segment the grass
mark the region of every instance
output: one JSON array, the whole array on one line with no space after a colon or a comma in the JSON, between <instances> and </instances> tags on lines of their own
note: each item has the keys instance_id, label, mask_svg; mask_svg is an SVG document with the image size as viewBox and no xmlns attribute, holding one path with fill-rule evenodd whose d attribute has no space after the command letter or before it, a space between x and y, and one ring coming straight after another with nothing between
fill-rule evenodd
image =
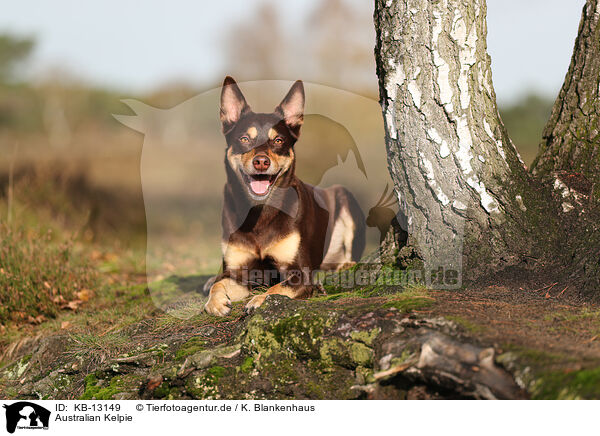
<instances>
[{"instance_id":1,"label":"grass","mask_svg":"<svg viewBox=\"0 0 600 436\"><path fill-rule=\"evenodd\" d=\"M584 308L577 312L557 312L543 316L545 321L560 322L572 322L590 319L592 321L600 321L600 310L591 310L588 308Z\"/></svg>"},{"instance_id":2,"label":"grass","mask_svg":"<svg viewBox=\"0 0 600 436\"><path fill-rule=\"evenodd\" d=\"M100 336L96 334L70 334L73 345L66 353L80 357L87 356L101 360L107 357L113 357L128 350L131 340L121 332L117 333L113 333Z\"/></svg>"},{"instance_id":3,"label":"grass","mask_svg":"<svg viewBox=\"0 0 600 436\"><path fill-rule=\"evenodd\" d=\"M409 271L387 266L383 266L380 271L370 271L368 264L364 270L360 263L345 271L326 274L323 286L327 294L313 297L311 301L333 301L354 298L370 298L383 297L388 300L381 303L381 307L388 308L393 307L403 312L408 312L428 307L434 302L433 298L429 296L427 288L423 284L409 282L406 278L410 276ZM351 283L356 283L355 278L361 276L371 275L366 285L350 286Z\"/></svg>"},{"instance_id":4,"label":"grass","mask_svg":"<svg viewBox=\"0 0 600 436\"><path fill-rule=\"evenodd\" d=\"M475 334L484 332L486 329L486 327L475 323L467 319L457 315L446 315L445 318L449 320L454 322L462 327L467 331Z\"/></svg>"},{"instance_id":5,"label":"grass","mask_svg":"<svg viewBox=\"0 0 600 436\"><path fill-rule=\"evenodd\" d=\"M45 318L55 317L62 306L77 298L77 292L95 287L98 282L97 274L89 262L78 254L72 239L59 243L53 242L52 232L43 232L19 228L13 229L0 222L0 324L5 325L10 323L29 322L39 322Z\"/></svg>"}]
</instances>

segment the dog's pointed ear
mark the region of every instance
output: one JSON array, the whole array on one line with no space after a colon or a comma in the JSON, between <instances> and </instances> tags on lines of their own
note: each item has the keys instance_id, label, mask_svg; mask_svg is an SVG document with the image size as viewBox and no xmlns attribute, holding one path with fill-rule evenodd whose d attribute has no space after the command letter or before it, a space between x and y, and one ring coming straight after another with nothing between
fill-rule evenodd
<instances>
[{"instance_id":1,"label":"dog's pointed ear","mask_svg":"<svg viewBox=\"0 0 600 436\"><path fill-rule=\"evenodd\" d=\"M297 134L298 134L303 121L305 97L303 82L301 80L297 80L292 86L287 94L282 101L277 107L275 111L281 114L286 124Z\"/></svg>"},{"instance_id":2,"label":"dog's pointed ear","mask_svg":"<svg viewBox=\"0 0 600 436\"><path fill-rule=\"evenodd\" d=\"M249 111L250 109L240 89L235 81L232 77L228 76L224 79L220 101L220 117L223 127L224 134L225 133L230 130L245 112Z\"/></svg>"}]
</instances>

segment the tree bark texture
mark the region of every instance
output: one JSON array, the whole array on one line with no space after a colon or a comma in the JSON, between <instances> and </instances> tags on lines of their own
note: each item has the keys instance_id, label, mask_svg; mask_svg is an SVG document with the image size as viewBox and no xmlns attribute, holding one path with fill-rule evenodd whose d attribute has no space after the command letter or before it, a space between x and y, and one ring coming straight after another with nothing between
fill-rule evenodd
<instances>
[{"instance_id":1,"label":"tree bark texture","mask_svg":"<svg viewBox=\"0 0 600 436\"><path fill-rule=\"evenodd\" d=\"M600 0L588 0L584 8L570 66L560 93L553 107L552 114L545 128L539 154L532 167L533 173L542 177L564 173L580 173L589 183L579 183L580 190L593 190L596 198L600 195L600 45Z\"/></svg>"},{"instance_id":2,"label":"tree bark texture","mask_svg":"<svg viewBox=\"0 0 600 436\"><path fill-rule=\"evenodd\" d=\"M385 122L389 166L402 209L408 219L409 243L416 247L427 267L460 269L463 261L465 278L470 278L541 256L539 252L556 246L556 237L546 230L557 226L556 217L549 213L549 190L536 185L508 136L498 113L492 81L491 63L486 46L486 6L484 0L376 0L374 18L377 37L375 52L382 110Z\"/></svg>"},{"instance_id":3,"label":"tree bark texture","mask_svg":"<svg viewBox=\"0 0 600 436\"><path fill-rule=\"evenodd\" d=\"M562 88L553 107L551 116L545 128L539 154L532 166L532 172L546 183L552 186L561 203L559 212L563 217L563 226L566 239L563 250L571 263L569 270L571 278L576 281L581 293L596 299L600 297L600 27L600 0L587 0L583 10L571 63Z\"/></svg>"}]
</instances>

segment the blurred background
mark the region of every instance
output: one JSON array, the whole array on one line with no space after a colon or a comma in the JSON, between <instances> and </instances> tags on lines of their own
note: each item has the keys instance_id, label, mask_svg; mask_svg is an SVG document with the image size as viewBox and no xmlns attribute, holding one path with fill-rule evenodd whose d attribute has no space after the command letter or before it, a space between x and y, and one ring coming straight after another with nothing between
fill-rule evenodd
<instances>
[{"instance_id":1,"label":"blurred background","mask_svg":"<svg viewBox=\"0 0 600 436\"><path fill-rule=\"evenodd\" d=\"M123 125L111 114L136 115L136 108L121 101L126 98L160 110L176 108L195 96L219 87L225 74L233 75L238 81L302 79L307 82L333 87L378 101L374 57L373 1L359 0L226 1L218 2L105 0L101 2L23 0L5 4L0 15L0 242L0 287L15 286L15 275L23 275L22 260L56 262L53 244L68 244L68 249L113 280L145 277L146 221L140 172L145 129L131 119ZM544 125L568 67L584 0L488 0L488 47L492 58L493 78L503 120L527 164L533 161ZM152 223L152 232L173 235L172 228L179 228L181 238L170 242L172 247L185 246L187 225L168 212L188 205L191 198L177 195L178 189L169 189L169 182L182 183L175 170L162 180L161 189L155 189L154 210L167 211ZM161 278L165 270L175 272L198 270L198 263L191 252L172 250L173 258L148 268ZM167 122L165 140L193 144L203 130L182 130ZM209 99L189 125L211 118L207 125L216 126L217 105ZM377 116L362 119L366 129L379 135L374 141L382 142L381 119ZM331 124L315 118L312 133L320 138L332 129ZM47 283L44 271L31 270L25 283ZM328 140L333 143L349 133L339 129ZM210 188L220 197L221 182ZM33 249L13 251L18 243ZM165 155L156 154L154 164L159 164ZM14 274L3 274L10 269L12 258ZM215 153L220 163L222 149Z\"/></svg>"}]
</instances>

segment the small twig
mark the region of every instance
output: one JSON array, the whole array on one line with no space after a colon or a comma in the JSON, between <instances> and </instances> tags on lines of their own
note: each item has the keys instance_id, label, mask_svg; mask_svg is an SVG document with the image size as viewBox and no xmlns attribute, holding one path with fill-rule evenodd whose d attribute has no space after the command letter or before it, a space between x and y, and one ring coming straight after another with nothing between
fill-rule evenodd
<instances>
[{"instance_id":1,"label":"small twig","mask_svg":"<svg viewBox=\"0 0 600 436\"><path fill-rule=\"evenodd\" d=\"M378 372L372 376L377 380L391 376L404 371L416 363L417 361L416 359L412 359L403 364L393 367L387 370Z\"/></svg>"},{"instance_id":2,"label":"small twig","mask_svg":"<svg viewBox=\"0 0 600 436\"><path fill-rule=\"evenodd\" d=\"M568 284L556 297L557 298L563 295L563 294L569 286Z\"/></svg>"},{"instance_id":3,"label":"small twig","mask_svg":"<svg viewBox=\"0 0 600 436\"><path fill-rule=\"evenodd\" d=\"M548 290L555 286L555 285L559 283L557 282L554 283L550 285L547 285L541 288L530 291L532 292L538 292L546 289L549 288Z\"/></svg>"},{"instance_id":4,"label":"small twig","mask_svg":"<svg viewBox=\"0 0 600 436\"><path fill-rule=\"evenodd\" d=\"M117 328L118 326L119 325L115 324L103 332L98 335L98 337L102 337L106 335L108 333Z\"/></svg>"}]
</instances>

